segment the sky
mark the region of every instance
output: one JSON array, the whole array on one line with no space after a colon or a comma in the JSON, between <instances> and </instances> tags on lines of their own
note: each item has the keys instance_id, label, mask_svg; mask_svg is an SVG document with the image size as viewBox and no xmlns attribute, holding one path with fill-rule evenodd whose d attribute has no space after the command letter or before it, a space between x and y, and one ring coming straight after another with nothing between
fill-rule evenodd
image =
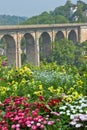
<instances>
[{"instance_id":1,"label":"sky","mask_svg":"<svg viewBox=\"0 0 87 130\"><path fill-rule=\"evenodd\" d=\"M52 11L57 7L63 5L66 3L66 0L0 0L0 15L4 14L7 15L23 16L28 17L28 18L33 16L38 15L45 11L50 12L48 11ZM76 1L78 0L71 0L72 3L76 4ZM87 5L87 0L81 0L84 1Z\"/></svg>"}]
</instances>

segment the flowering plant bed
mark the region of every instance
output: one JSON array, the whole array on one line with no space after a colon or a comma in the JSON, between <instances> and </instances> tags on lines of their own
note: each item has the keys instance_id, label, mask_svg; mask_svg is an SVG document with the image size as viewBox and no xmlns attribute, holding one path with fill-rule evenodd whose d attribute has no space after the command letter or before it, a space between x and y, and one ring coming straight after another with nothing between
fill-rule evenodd
<instances>
[{"instance_id":1,"label":"flowering plant bed","mask_svg":"<svg viewBox=\"0 0 87 130\"><path fill-rule=\"evenodd\" d=\"M43 65L40 67L34 67L26 65L21 67L22 68L7 67L5 63L5 62L0 61L1 65L0 66L0 130L53 130L86 130L87 128L87 71L85 71L87 68L84 69L84 72L82 66L79 70L74 66L59 66L55 64L55 63L51 65L52 64Z\"/></svg>"}]
</instances>

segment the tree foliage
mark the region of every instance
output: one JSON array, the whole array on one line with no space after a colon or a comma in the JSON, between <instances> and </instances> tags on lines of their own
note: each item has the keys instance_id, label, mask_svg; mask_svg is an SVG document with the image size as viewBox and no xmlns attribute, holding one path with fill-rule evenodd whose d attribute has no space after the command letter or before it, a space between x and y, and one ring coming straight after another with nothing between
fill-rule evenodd
<instances>
[{"instance_id":1,"label":"tree foliage","mask_svg":"<svg viewBox=\"0 0 87 130\"><path fill-rule=\"evenodd\" d=\"M53 43L53 47L54 45L53 50L52 59L53 61L57 61L57 63L61 65L62 64L74 64L75 56L75 52L74 54L75 50L75 46L72 41L70 41L66 39L62 39L58 41Z\"/></svg>"},{"instance_id":2,"label":"tree foliage","mask_svg":"<svg viewBox=\"0 0 87 130\"><path fill-rule=\"evenodd\" d=\"M52 11L47 12L45 11L43 12L39 15L38 16L34 16L30 18L25 22L23 23L26 24L55 24L53 23L58 24L62 23L77 22L87 22L87 16L84 16L83 13L86 9L87 11L87 4L85 4L85 3L81 1L77 1L77 4L76 5L71 2L71 0L67 0L65 4L66 5L64 5L57 7ZM76 6L77 6L77 10L73 13L72 18L70 18L70 8L75 6ZM76 16L78 19L75 19Z\"/></svg>"},{"instance_id":3,"label":"tree foliage","mask_svg":"<svg viewBox=\"0 0 87 130\"><path fill-rule=\"evenodd\" d=\"M6 15L0 15L0 25L16 25L21 23L25 21L26 21L27 17L14 16Z\"/></svg>"}]
</instances>

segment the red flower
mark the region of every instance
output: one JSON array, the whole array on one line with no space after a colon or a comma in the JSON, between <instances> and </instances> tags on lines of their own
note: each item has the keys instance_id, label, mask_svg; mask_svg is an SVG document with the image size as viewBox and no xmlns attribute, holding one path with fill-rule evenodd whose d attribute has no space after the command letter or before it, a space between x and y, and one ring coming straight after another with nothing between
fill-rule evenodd
<instances>
[{"instance_id":1,"label":"red flower","mask_svg":"<svg viewBox=\"0 0 87 130\"><path fill-rule=\"evenodd\" d=\"M53 99L50 99L50 101L48 103L49 106L55 106L59 104L62 100L60 99L55 99L57 98Z\"/></svg>"}]
</instances>

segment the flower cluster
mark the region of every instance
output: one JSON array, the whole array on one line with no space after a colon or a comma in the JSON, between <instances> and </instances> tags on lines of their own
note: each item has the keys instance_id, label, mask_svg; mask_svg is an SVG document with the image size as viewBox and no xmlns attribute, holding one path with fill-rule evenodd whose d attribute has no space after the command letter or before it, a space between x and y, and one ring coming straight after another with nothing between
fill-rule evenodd
<instances>
[{"instance_id":1,"label":"flower cluster","mask_svg":"<svg viewBox=\"0 0 87 130\"><path fill-rule=\"evenodd\" d=\"M72 116L71 117L72 122L71 120L70 125L76 128L81 128L79 127L86 128L87 122L87 114L76 114Z\"/></svg>"},{"instance_id":2,"label":"flower cluster","mask_svg":"<svg viewBox=\"0 0 87 130\"><path fill-rule=\"evenodd\" d=\"M47 126L55 124L55 121L59 122L59 114L56 112L50 112L48 116L48 114L44 116L39 114L39 107L38 109L37 104L35 108L35 103L33 104L28 102L28 99L24 97L10 97L6 99L5 99L3 103L2 102L2 106L0 112L1 117L2 117L0 121L0 129L3 130L10 130L8 129L19 130L29 128L32 130L39 130L37 129L41 130L45 128L45 126ZM56 116L56 120L52 119L53 114L54 115Z\"/></svg>"}]
</instances>

